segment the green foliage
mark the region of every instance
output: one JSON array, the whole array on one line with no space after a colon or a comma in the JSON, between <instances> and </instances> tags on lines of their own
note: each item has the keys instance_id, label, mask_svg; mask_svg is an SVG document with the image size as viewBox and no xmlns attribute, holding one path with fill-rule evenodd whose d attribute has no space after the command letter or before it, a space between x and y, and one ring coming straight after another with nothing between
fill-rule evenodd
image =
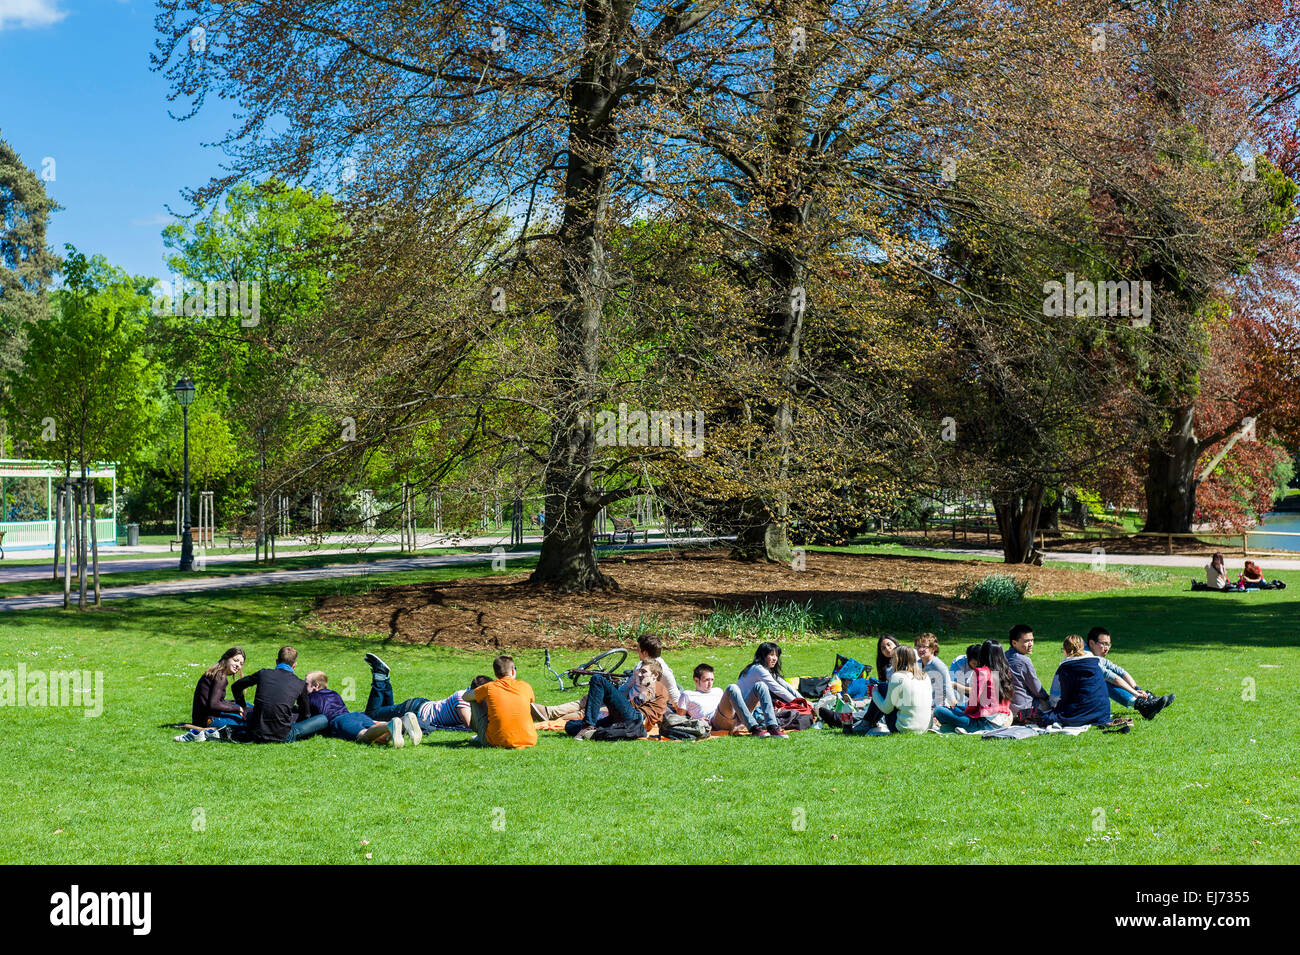
<instances>
[{"instance_id":1,"label":"green foliage","mask_svg":"<svg viewBox=\"0 0 1300 955\"><path fill-rule=\"evenodd\" d=\"M1002 608L1019 603L1023 600L1030 582L1002 573L993 573L976 582L965 580L957 585L955 592L958 599L977 605Z\"/></svg>"},{"instance_id":2,"label":"green foliage","mask_svg":"<svg viewBox=\"0 0 1300 955\"><path fill-rule=\"evenodd\" d=\"M46 231L49 215L60 208L45 192L43 183L33 170L26 167L10 145L0 138L0 373L17 368L23 345L22 331L26 324L48 317L49 311L46 290L60 262L46 246Z\"/></svg>"},{"instance_id":3,"label":"green foliage","mask_svg":"<svg viewBox=\"0 0 1300 955\"><path fill-rule=\"evenodd\" d=\"M934 607L920 601L881 601L870 603L858 601L811 600L804 602L766 600L750 608L720 607L692 626L693 633L706 638L736 640L751 638L759 640L805 636L817 632L832 632L847 635L876 635L886 633L918 633L942 629L942 619Z\"/></svg>"},{"instance_id":4,"label":"green foliage","mask_svg":"<svg viewBox=\"0 0 1300 955\"><path fill-rule=\"evenodd\" d=\"M28 324L21 366L7 371L3 411L13 433L26 444L32 457L56 457L69 468L100 460L131 460L148 453L155 412L158 372L145 347L145 335L149 301L144 293L147 283L112 266L101 255L90 259L68 245L64 287L54 294L55 314L50 320Z\"/></svg>"}]
</instances>

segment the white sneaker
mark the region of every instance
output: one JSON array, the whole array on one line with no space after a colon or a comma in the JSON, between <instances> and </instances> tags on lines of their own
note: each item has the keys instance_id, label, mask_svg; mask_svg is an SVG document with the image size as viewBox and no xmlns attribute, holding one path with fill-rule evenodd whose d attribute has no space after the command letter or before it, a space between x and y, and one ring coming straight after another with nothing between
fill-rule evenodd
<instances>
[{"instance_id":1,"label":"white sneaker","mask_svg":"<svg viewBox=\"0 0 1300 955\"><path fill-rule=\"evenodd\" d=\"M414 712L407 712L403 717L403 722L406 730L411 739L411 744L417 746L421 744L423 733L420 727L418 719Z\"/></svg>"},{"instance_id":2,"label":"white sneaker","mask_svg":"<svg viewBox=\"0 0 1300 955\"><path fill-rule=\"evenodd\" d=\"M388 722L389 731L391 735L390 744L393 748L403 748L404 742L402 732L403 721L399 718L395 718Z\"/></svg>"},{"instance_id":3,"label":"white sneaker","mask_svg":"<svg viewBox=\"0 0 1300 955\"><path fill-rule=\"evenodd\" d=\"M205 730L200 729L198 730L192 730L180 735L174 737L174 742L198 742L203 741L207 738Z\"/></svg>"},{"instance_id":4,"label":"white sneaker","mask_svg":"<svg viewBox=\"0 0 1300 955\"><path fill-rule=\"evenodd\" d=\"M866 735L871 736L888 736L890 733L886 726L879 724L870 730L869 730Z\"/></svg>"}]
</instances>

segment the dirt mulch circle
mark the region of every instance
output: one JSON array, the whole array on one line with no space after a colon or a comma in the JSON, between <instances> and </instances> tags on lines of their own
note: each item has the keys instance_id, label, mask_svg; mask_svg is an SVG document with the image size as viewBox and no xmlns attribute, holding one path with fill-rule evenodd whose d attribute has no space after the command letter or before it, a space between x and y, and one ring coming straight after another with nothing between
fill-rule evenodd
<instances>
[{"instance_id":1,"label":"dirt mulch circle","mask_svg":"<svg viewBox=\"0 0 1300 955\"><path fill-rule=\"evenodd\" d=\"M978 581L993 573L1008 573L1029 581L1029 594L1111 591L1129 585L1117 576L1084 570L1022 566L1010 568L988 562L809 552L802 572L780 564L737 562L723 550L666 551L601 561L601 571L614 577L621 588L615 592L563 596L528 583L526 574L385 587L367 593L322 597L309 621L328 631L346 634L381 634L397 642L470 649L499 648L606 649L612 638L591 632L593 620L615 626L653 617L666 626L686 626L720 606L747 607L767 601L921 602L934 607L949 626L974 609L953 596L958 583ZM704 644L731 641L699 639Z\"/></svg>"}]
</instances>

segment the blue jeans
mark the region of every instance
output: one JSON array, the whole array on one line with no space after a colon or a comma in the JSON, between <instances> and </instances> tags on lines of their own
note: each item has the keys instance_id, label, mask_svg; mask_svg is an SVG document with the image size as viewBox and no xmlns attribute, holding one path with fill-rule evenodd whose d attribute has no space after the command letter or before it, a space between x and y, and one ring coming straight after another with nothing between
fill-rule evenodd
<instances>
[{"instance_id":1,"label":"blue jeans","mask_svg":"<svg viewBox=\"0 0 1300 955\"><path fill-rule=\"evenodd\" d=\"M332 737L350 740L355 740L358 734L370 726L374 725L377 721L362 713L348 712L329 720L327 735Z\"/></svg>"},{"instance_id":2,"label":"blue jeans","mask_svg":"<svg viewBox=\"0 0 1300 955\"><path fill-rule=\"evenodd\" d=\"M725 695L731 702L737 717L742 720L748 729L752 731L760 727L769 727L779 726L770 691L766 684L756 683L749 695L749 700L755 703L752 713L745 699L741 695L738 685L733 683L726 688Z\"/></svg>"},{"instance_id":3,"label":"blue jeans","mask_svg":"<svg viewBox=\"0 0 1300 955\"><path fill-rule=\"evenodd\" d=\"M625 722L642 720L641 714L632 704L629 697L632 683L630 679L625 682L623 687L617 687L605 676L596 673L591 679L588 690L587 702L583 720L585 725L596 726L602 705L609 710L608 722Z\"/></svg>"},{"instance_id":4,"label":"blue jeans","mask_svg":"<svg viewBox=\"0 0 1300 955\"><path fill-rule=\"evenodd\" d=\"M1116 684L1111 684L1107 683L1109 698L1126 708L1132 709L1138 697L1126 688Z\"/></svg>"},{"instance_id":5,"label":"blue jeans","mask_svg":"<svg viewBox=\"0 0 1300 955\"><path fill-rule=\"evenodd\" d=\"M943 725L960 728L972 732L988 730L998 728L990 719L984 717L972 718L962 711L946 707L940 707L934 710L934 717Z\"/></svg>"},{"instance_id":6,"label":"blue jeans","mask_svg":"<svg viewBox=\"0 0 1300 955\"><path fill-rule=\"evenodd\" d=\"M293 723L285 742L294 742L325 731L329 724L328 718L320 714Z\"/></svg>"},{"instance_id":7,"label":"blue jeans","mask_svg":"<svg viewBox=\"0 0 1300 955\"><path fill-rule=\"evenodd\" d=\"M428 701L427 698L412 698L404 701L400 704L394 704L394 696L390 680L385 676L374 674L368 699L365 709L365 715L378 722L386 722L394 718L398 718L409 712L415 712Z\"/></svg>"}]
</instances>

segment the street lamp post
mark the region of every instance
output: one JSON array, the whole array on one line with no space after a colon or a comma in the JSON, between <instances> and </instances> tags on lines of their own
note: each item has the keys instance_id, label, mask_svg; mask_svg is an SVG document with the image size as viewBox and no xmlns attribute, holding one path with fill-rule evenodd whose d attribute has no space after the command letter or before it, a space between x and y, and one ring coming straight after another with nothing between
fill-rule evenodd
<instances>
[{"instance_id":1,"label":"street lamp post","mask_svg":"<svg viewBox=\"0 0 1300 955\"><path fill-rule=\"evenodd\" d=\"M183 409L184 423L184 468L183 491L183 523L182 548L179 570L190 572L193 568L193 547L190 512L190 477L188 431L188 409L195 397L195 387L189 376L183 376L172 389Z\"/></svg>"}]
</instances>

